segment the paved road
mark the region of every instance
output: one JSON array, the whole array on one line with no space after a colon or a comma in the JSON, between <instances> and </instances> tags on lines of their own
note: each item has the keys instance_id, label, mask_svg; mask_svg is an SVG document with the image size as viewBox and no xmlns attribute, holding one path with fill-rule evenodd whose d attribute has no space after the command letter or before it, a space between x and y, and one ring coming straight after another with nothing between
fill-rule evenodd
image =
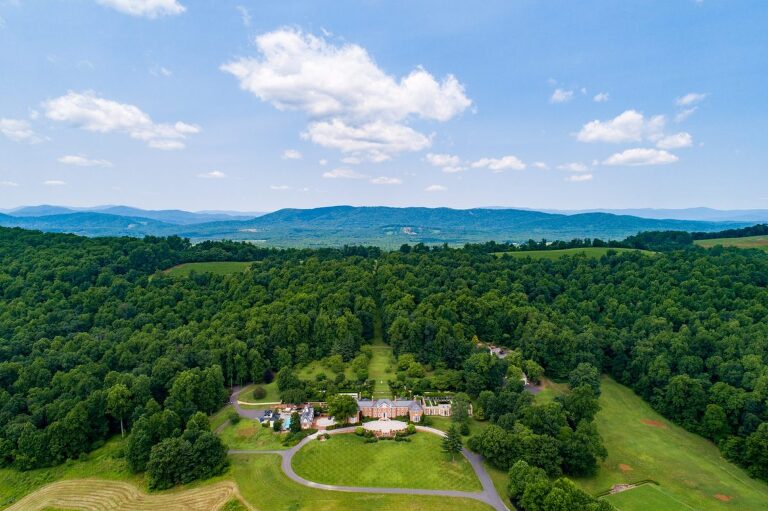
<instances>
[{"instance_id":1,"label":"paved road","mask_svg":"<svg viewBox=\"0 0 768 511\"><path fill-rule=\"evenodd\" d=\"M245 387L236 386L232 388L232 393L230 397L230 403L241 417L244 417L260 421L263 417L266 410L248 409L242 407L238 402L238 398L240 394L245 388Z\"/></svg>"},{"instance_id":2,"label":"paved road","mask_svg":"<svg viewBox=\"0 0 768 511\"><path fill-rule=\"evenodd\" d=\"M230 450L228 454L275 454L281 456L282 460L281 465L283 471L289 478L298 483L311 488L326 490L359 493L399 494L440 496L449 497L470 498L486 503L498 511L509 511L497 492L483 464L483 457L464 448L461 452L471 464L481 483L482 491L478 492L420 489L372 487L355 487L323 484L307 480L296 474L292 466L292 457L307 443L314 440L319 433L316 433L305 438L295 446L287 450L275 451L240 450ZM442 436L446 435L441 431L430 427L417 426L417 430ZM332 435L350 433L354 432L355 427L347 427L326 432ZM249 413L253 410L243 410Z\"/></svg>"}]
</instances>

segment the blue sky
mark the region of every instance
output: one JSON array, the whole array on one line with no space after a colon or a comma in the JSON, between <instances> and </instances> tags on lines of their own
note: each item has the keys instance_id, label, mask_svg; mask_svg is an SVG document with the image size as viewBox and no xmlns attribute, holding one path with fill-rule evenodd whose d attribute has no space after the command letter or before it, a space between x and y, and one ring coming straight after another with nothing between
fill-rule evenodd
<instances>
[{"instance_id":1,"label":"blue sky","mask_svg":"<svg viewBox=\"0 0 768 511\"><path fill-rule=\"evenodd\" d=\"M0 0L0 208L43 203L72 205L125 204L148 208L216 209L258 211L339 204L460 207L503 206L564 209L707 206L727 209L768 208L768 30L768 4L760 0L568 1L501 1L497 2L401 1Z\"/></svg>"}]
</instances>

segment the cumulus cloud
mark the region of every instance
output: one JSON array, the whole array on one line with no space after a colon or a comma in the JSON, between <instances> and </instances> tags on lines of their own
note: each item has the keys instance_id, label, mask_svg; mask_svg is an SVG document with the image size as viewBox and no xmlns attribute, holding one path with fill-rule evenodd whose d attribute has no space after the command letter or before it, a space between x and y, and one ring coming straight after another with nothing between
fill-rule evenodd
<instances>
[{"instance_id":1,"label":"cumulus cloud","mask_svg":"<svg viewBox=\"0 0 768 511\"><path fill-rule=\"evenodd\" d=\"M198 174L198 177L204 179L222 179L226 177L226 174L220 171L216 170L210 172Z\"/></svg>"},{"instance_id":2,"label":"cumulus cloud","mask_svg":"<svg viewBox=\"0 0 768 511\"><path fill-rule=\"evenodd\" d=\"M144 17L152 19L164 16L179 15L187 9L176 0L95 0L100 4L109 7L126 14L139 17Z\"/></svg>"},{"instance_id":3,"label":"cumulus cloud","mask_svg":"<svg viewBox=\"0 0 768 511\"><path fill-rule=\"evenodd\" d=\"M351 169L343 168L337 168L330 171L328 171L322 174L322 177L328 179L363 179L369 176L365 175L357 172Z\"/></svg>"},{"instance_id":4,"label":"cumulus cloud","mask_svg":"<svg viewBox=\"0 0 768 511\"><path fill-rule=\"evenodd\" d=\"M417 68L399 79L386 73L378 67L365 49L355 44L335 45L324 38L290 29L280 29L258 36L255 41L259 55L254 58L239 58L222 65L220 69L237 77L241 87L280 110L294 110L304 112L312 121L302 135L316 144L363 156L372 161L383 161L400 152L421 150L431 145L431 136L418 132L407 125L410 119L415 118L444 122L459 114L472 104L463 87L452 74L439 81L423 68Z\"/></svg>"},{"instance_id":5,"label":"cumulus cloud","mask_svg":"<svg viewBox=\"0 0 768 511\"><path fill-rule=\"evenodd\" d=\"M102 159L92 159L79 155L66 155L58 158L58 161L63 164L76 166L89 167L112 167L113 165L110 161Z\"/></svg>"},{"instance_id":6,"label":"cumulus cloud","mask_svg":"<svg viewBox=\"0 0 768 511\"><path fill-rule=\"evenodd\" d=\"M42 103L48 118L55 121L64 122L88 131L103 133L119 132L127 134L133 138L146 142L149 147L166 150L181 149L185 147L184 141L188 135L199 133L200 127L182 122L155 124L150 117L136 106L117 102L99 97L91 90L83 93L71 92L65 95Z\"/></svg>"},{"instance_id":7,"label":"cumulus cloud","mask_svg":"<svg viewBox=\"0 0 768 511\"><path fill-rule=\"evenodd\" d=\"M426 193L427 192L442 192L448 190L445 186L437 184L433 184L425 188Z\"/></svg>"},{"instance_id":8,"label":"cumulus cloud","mask_svg":"<svg viewBox=\"0 0 768 511\"><path fill-rule=\"evenodd\" d=\"M600 103L601 102L605 102L609 100L609 93L605 92L600 92L593 97L593 101L596 102Z\"/></svg>"},{"instance_id":9,"label":"cumulus cloud","mask_svg":"<svg viewBox=\"0 0 768 511\"><path fill-rule=\"evenodd\" d=\"M571 100L574 94L572 90L568 90L557 88L552 94L550 98L550 103L562 103L567 102Z\"/></svg>"},{"instance_id":10,"label":"cumulus cloud","mask_svg":"<svg viewBox=\"0 0 768 511\"><path fill-rule=\"evenodd\" d=\"M664 150L645 148L633 148L613 155L603 161L603 165L616 166L643 166L669 164L678 161L678 157Z\"/></svg>"},{"instance_id":11,"label":"cumulus cloud","mask_svg":"<svg viewBox=\"0 0 768 511\"><path fill-rule=\"evenodd\" d=\"M25 120L21 120L6 118L0 118L0 133L10 139L17 142L28 142L32 143L39 142L40 138L33 131L29 122Z\"/></svg>"},{"instance_id":12,"label":"cumulus cloud","mask_svg":"<svg viewBox=\"0 0 768 511\"><path fill-rule=\"evenodd\" d=\"M656 144L658 148L665 149L674 149L690 147L693 143L693 138L688 132L680 132L675 134L669 135L662 138Z\"/></svg>"},{"instance_id":13,"label":"cumulus cloud","mask_svg":"<svg viewBox=\"0 0 768 511\"><path fill-rule=\"evenodd\" d=\"M647 118L641 113L634 110L627 110L613 119L605 121L595 120L584 125L577 135L577 139L582 142L606 142L611 143L638 142L646 139L655 140L661 137L666 121L662 114Z\"/></svg>"},{"instance_id":14,"label":"cumulus cloud","mask_svg":"<svg viewBox=\"0 0 768 511\"><path fill-rule=\"evenodd\" d=\"M402 180L398 178L394 177L389 177L381 176L370 179L370 183L378 185L398 185L402 184Z\"/></svg>"},{"instance_id":15,"label":"cumulus cloud","mask_svg":"<svg viewBox=\"0 0 768 511\"><path fill-rule=\"evenodd\" d=\"M283 152L282 157L284 159L294 160L298 160L302 159L303 156L301 152L297 150L292 149L288 149Z\"/></svg>"},{"instance_id":16,"label":"cumulus cloud","mask_svg":"<svg viewBox=\"0 0 768 511\"><path fill-rule=\"evenodd\" d=\"M704 93L700 93L692 92L676 99L676 105L683 107L689 107L698 103L704 100L708 95Z\"/></svg>"},{"instance_id":17,"label":"cumulus cloud","mask_svg":"<svg viewBox=\"0 0 768 511\"><path fill-rule=\"evenodd\" d=\"M594 178L592 174L575 174L569 176L565 178L566 181L573 182L579 182L590 181Z\"/></svg>"},{"instance_id":18,"label":"cumulus cloud","mask_svg":"<svg viewBox=\"0 0 768 511\"><path fill-rule=\"evenodd\" d=\"M576 162L569 163L558 165L558 169L577 173L581 173L589 171L588 167L582 163Z\"/></svg>"},{"instance_id":19,"label":"cumulus cloud","mask_svg":"<svg viewBox=\"0 0 768 511\"><path fill-rule=\"evenodd\" d=\"M450 173L455 173L464 170L460 159L457 155L428 153L426 156L426 160L433 166L441 168L443 172Z\"/></svg>"},{"instance_id":20,"label":"cumulus cloud","mask_svg":"<svg viewBox=\"0 0 768 511\"><path fill-rule=\"evenodd\" d=\"M66 185L66 182L61 180L47 180L43 181L43 186L61 186Z\"/></svg>"},{"instance_id":21,"label":"cumulus cloud","mask_svg":"<svg viewBox=\"0 0 768 511\"><path fill-rule=\"evenodd\" d=\"M498 159L490 158L482 158L470 164L471 168L487 168L495 172L500 172L511 169L514 170L522 170L526 168L526 166L521 160L514 156L509 155Z\"/></svg>"}]
</instances>

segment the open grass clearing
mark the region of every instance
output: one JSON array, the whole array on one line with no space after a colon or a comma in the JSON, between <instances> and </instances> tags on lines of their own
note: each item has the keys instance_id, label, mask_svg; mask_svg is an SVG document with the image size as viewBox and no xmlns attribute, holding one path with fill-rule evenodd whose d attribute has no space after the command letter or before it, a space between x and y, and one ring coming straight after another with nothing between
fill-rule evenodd
<instances>
[{"instance_id":1,"label":"open grass clearing","mask_svg":"<svg viewBox=\"0 0 768 511\"><path fill-rule=\"evenodd\" d=\"M380 441L375 443L366 443L364 438L351 434L333 436L328 440L311 442L302 448L293 458L293 467L297 474L311 481L346 486L414 488L427 489L444 489L470 491L481 491L481 486L471 466L464 457L459 455L452 461L441 449L441 437L422 432L411 436L411 442Z\"/></svg>"},{"instance_id":2,"label":"open grass clearing","mask_svg":"<svg viewBox=\"0 0 768 511\"><path fill-rule=\"evenodd\" d=\"M285 434L276 433L270 428L263 427L258 421L246 418L242 418L237 424L228 424L219 432L219 436L229 449L244 450L248 449L253 450L280 450L288 448L280 443Z\"/></svg>"},{"instance_id":3,"label":"open grass clearing","mask_svg":"<svg viewBox=\"0 0 768 511\"><path fill-rule=\"evenodd\" d=\"M380 314L377 314L374 325L374 336L372 344L372 357L368 368L369 374L369 378L374 380L373 399L392 397L390 391L388 381L396 379L393 351L392 347L385 343L383 337L383 326Z\"/></svg>"},{"instance_id":4,"label":"open grass clearing","mask_svg":"<svg viewBox=\"0 0 768 511\"><path fill-rule=\"evenodd\" d=\"M598 247L585 247L583 248L574 248L554 250L541 250L500 252L494 253L497 257L508 256L521 258L530 257L536 259L548 259L552 260L567 256L574 256L583 255L593 258L598 258L607 255L610 250L617 253L638 252L649 254L653 254L653 252L639 249Z\"/></svg>"},{"instance_id":5,"label":"open grass clearing","mask_svg":"<svg viewBox=\"0 0 768 511\"><path fill-rule=\"evenodd\" d=\"M442 431L447 432L450 427L453 423L450 417L431 416L427 418L429 426ZM464 438L465 442L470 436L477 434L482 431L490 425L490 421L480 421L470 418L469 423L470 435Z\"/></svg>"},{"instance_id":6,"label":"open grass clearing","mask_svg":"<svg viewBox=\"0 0 768 511\"><path fill-rule=\"evenodd\" d=\"M610 502L620 511L644 511L648 510L661 511L691 511L697 509L678 501L674 498L666 493L658 486L651 484L645 484L640 486L604 497Z\"/></svg>"},{"instance_id":7,"label":"open grass clearing","mask_svg":"<svg viewBox=\"0 0 768 511\"><path fill-rule=\"evenodd\" d=\"M329 380L333 380L337 377L337 373L318 360L315 360L300 368L296 375L301 379L307 381L314 381L319 374L325 374ZM345 376L348 380L354 380L355 378L354 372L350 368L346 368L344 372Z\"/></svg>"},{"instance_id":8,"label":"open grass clearing","mask_svg":"<svg viewBox=\"0 0 768 511\"><path fill-rule=\"evenodd\" d=\"M166 274L177 277L184 277L188 276L192 273L209 273L217 275L229 275L237 273L242 273L250 269L253 262L244 262L220 261L218 262L206 262L184 263L165 270Z\"/></svg>"},{"instance_id":9,"label":"open grass clearing","mask_svg":"<svg viewBox=\"0 0 768 511\"><path fill-rule=\"evenodd\" d=\"M595 494L621 483L631 483L650 478L660 483L659 490L671 500L699 511L720 510L728 508L749 511L765 510L768 502L768 485L751 478L743 470L722 458L713 443L666 420L629 389L605 376L602 381L601 410L597 417L597 424L608 452L608 458L601 464L597 476L575 480L587 491ZM628 496L610 496L611 500L620 511L631 511L635 509L668 509L645 506L641 497L633 497L631 493L641 490L640 495L651 490L637 488L627 491ZM632 507L637 499L639 507Z\"/></svg>"},{"instance_id":10,"label":"open grass clearing","mask_svg":"<svg viewBox=\"0 0 768 511\"><path fill-rule=\"evenodd\" d=\"M736 238L720 238L701 240L696 240L694 243L699 246L706 248L711 248L720 245L726 247L749 248L759 249L768 251L768 235L763 235L759 236L755 236Z\"/></svg>"},{"instance_id":11,"label":"open grass clearing","mask_svg":"<svg viewBox=\"0 0 768 511\"><path fill-rule=\"evenodd\" d=\"M250 405L260 405L268 403L277 403L281 402L276 380L268 384L252 384L245 387L240 393L237 398L245 409ZM261 387L267 392L264 398L256 399L253 395L253 391L257 386ZM256 408L264 408L264 406L256 406Z\"/></svg>"},{"instance_id":12,"label":"open grass clearing","mask_svg":"<svg viewBox=\"0 0 768 511\"><path fill-rule=\"evenodd\" d=\"M280 469L280 457L276 455L237 455L231 457L232 472L243 496L260 510L281 511L422 511L426 509L430 511L493 511L488 505L471 499L404 495L365 494L328 491L309 488L298 484L288 479Z\"/></svg>"}]
</instances>

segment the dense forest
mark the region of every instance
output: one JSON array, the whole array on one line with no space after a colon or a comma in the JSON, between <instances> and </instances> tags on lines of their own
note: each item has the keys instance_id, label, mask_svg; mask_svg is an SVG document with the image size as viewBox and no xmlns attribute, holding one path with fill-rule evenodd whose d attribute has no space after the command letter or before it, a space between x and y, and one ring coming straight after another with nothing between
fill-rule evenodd
<instances>
[{"instance_id":1,"label":"dense forest","mask_svg":"<svg viewBox=\"0 0 768 511\"><path fill-rule=\"evenodd\" d=\"M768 480L768 253L719 248L707 250L673 242L679 235L649 234L626 240L625 246L669 247L656 254L610 252L599 260L580 256L545 259L499 255L501 244L471 245L462 249L417 245L390 252L361 247L308 250L277 250L230 242L191 244L182 238L88 238L0 228L0 464L25 469L61 463L94 449L112 435L127 434L126 457L132 470L149 472L151 486L160 488L216 473L227 463L219 439L210 432L204 416L224 405L231 385L278 380L281 392L297 400L353 384L365 389L364 356L379 314L386 338L398 356L398 380L391 383L395 392L453 391L466 393L493 425L469 442L499 468L514 468L542 484L538 468L550 478L591 473L604 453L593 423L601 373L607 373L634 390L668 418L715 441L727 457L747 467L753 476ZM535 378L543 369L551 377L569 380L573 390L567 398L548 405L533 405L517 383L521 371ZM299 382L293 370L313 360L330 358L361 367L356 382ZM181 279L161 271L184 261L253 260L250 272L225 276L198 273ZM516 350L504 362L479 349L479 342L499 344ZM563 492L568 483L559 482L548 490ZM521 445L514 453L498 446Z\"/></svg>"}]
</instances>

